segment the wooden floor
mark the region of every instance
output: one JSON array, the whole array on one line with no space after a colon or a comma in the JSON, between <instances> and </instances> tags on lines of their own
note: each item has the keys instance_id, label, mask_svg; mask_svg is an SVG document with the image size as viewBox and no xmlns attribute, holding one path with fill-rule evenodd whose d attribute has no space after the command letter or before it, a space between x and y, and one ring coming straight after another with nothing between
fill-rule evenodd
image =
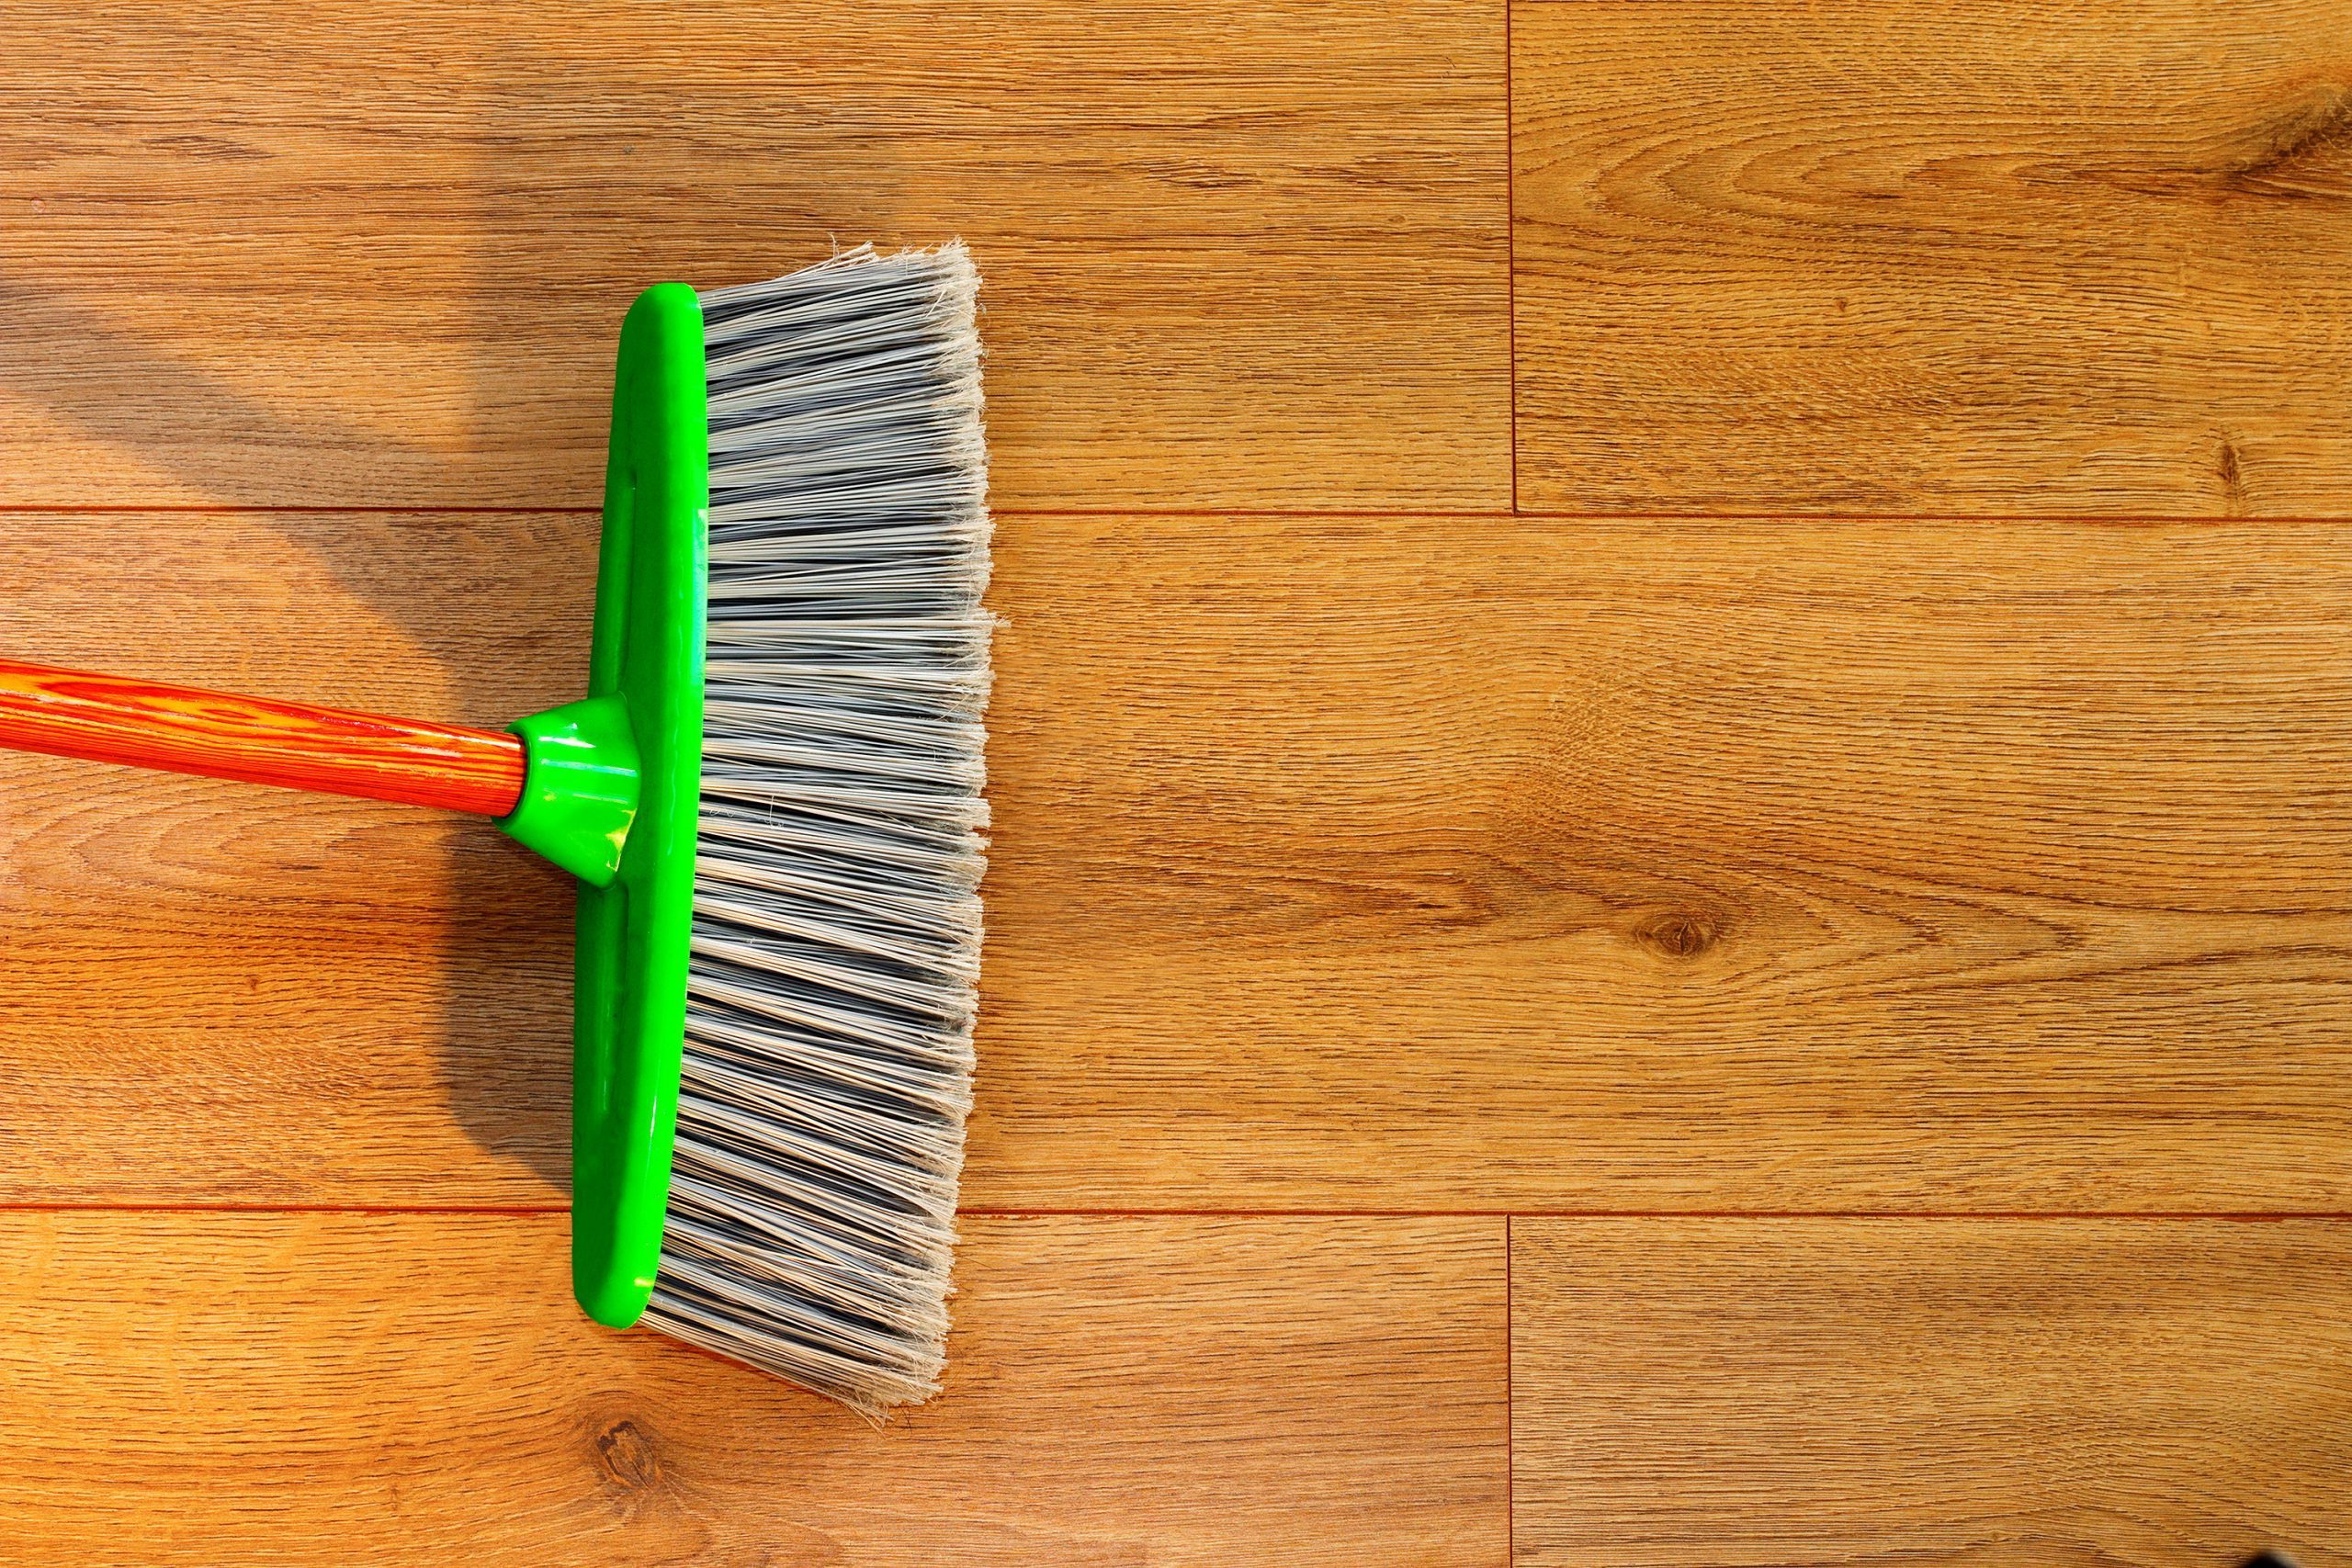
<instances>
[{"instance_id":1,"label":"wooden floor","mask_svg":"<svg viewBox=\"0 0 2352 1568\"><path fill-rule=\"evenodd\" d=\"M568 901L560 878L490 832L420 812L25 758L0 766L0 1563L1482 1564L2046 1568L2352 1564L2352 17L2343 0L1588 0L915 5L712 0L685 10L343 0L285 10L187 0L121 10L19 6L0 66L0 639L10 655L495 725L579 690L615 324L643 283L764 276L849 243L967 239L984 272L1001 614L983 1062L948 1392L884 1432L729 1364L581 1320L565 1284Z\"/></svg>"}]
</instances>

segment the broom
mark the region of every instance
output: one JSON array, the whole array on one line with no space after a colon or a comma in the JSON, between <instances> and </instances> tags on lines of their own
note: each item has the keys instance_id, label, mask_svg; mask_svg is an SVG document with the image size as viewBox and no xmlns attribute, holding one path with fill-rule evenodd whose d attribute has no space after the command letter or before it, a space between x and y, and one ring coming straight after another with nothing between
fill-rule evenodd
<instances>
[{"instance_id":1,"label":"broom","mask_svg":"<svg viewBox=\"0 0 2352 1568\"><path fill-rule=\"evenodd\" d=\"M480 813L579 878L575 958L572 1269L575 1296L592 1318L616 1328L640 1323L876 1414L938 1390L978 973L989 541L973 267L961 245L886 256L864 247L777 280L702 293L664 282L638 298L621 329L586 698L491 732L0 662L0 746Z\"/></svg>"}]
</instances>

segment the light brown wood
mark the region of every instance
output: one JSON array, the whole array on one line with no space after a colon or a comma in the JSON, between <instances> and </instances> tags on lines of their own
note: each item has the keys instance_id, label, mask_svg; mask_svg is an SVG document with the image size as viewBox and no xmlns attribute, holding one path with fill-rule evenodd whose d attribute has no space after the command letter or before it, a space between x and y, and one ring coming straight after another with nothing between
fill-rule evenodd
<instances>
[{"instance_id":1,"label":"light brown wood","mask_svg":"<svg viewBox=\"0 0 2352 1568\"><path fill-rule=\"evenodd\" d=\"M1519 495L1532 508L1604 510L2327 514L2352 507L2352 290L2342 259L2352 238L2352 11L2333 0L2207 5L2195 0L1829 0L1806 6L1666 0L1641 4L1519 4L1512 12Z\"/></svg>"},{"instance_id":2,"label":"light brown wood","mask_svg":"<svg viewBox=\"0 0 2352 1568\"><path fill-rule=\"evenodd\" d=\"M969 242L984 276L991 448L1000 504L1491 507L1508 505L1506 114L1500 0L1151 6L772 4L726 0L685 9L599 3L496 9L431 0L253 8L208 0L132 14L30 6L12 15L0 82L11 151L0 171L0 294L10 345L0 364L0 502L569 505L596 501L617 322L634 291L660 279L736 283L820 260L832 243Z\"/></svg>"},{"instance_id":3,"label":"light brown wood","mask_svg":"<svg viewBox=\"0 0 2352 1568\"><path fill-rule=\"evenodd\" d=\"M0 1476L0 1562L441 1564L791 1563L1159 1564L1498 1565L1506 1560L1503 1255L1500 1221L1000 1220L974 1226L961 1262L958 1327L945 1393L879 1433L817 1398L648 1334L611 1335L582 1319L568 1302L560 1216L13 1214L0 1216L0 1269L12 1282L0 1336L0 1428L13 1458Z\"/></svg>"},{"instance_id":4,"label":"light brown wood","mask_svg":"<svg viewBox=\"0 0 2352 1568\"><path fill-rule=\"evenodd\" d=\"M2352 1209L2352 541L2338 528L1005 517L1001 524L986 1012L967 1201L984 1208ZM23 1201L560 1202L566 1160L567 897L561 881L491 832L415 813L29 759L4 764L1 1190ZM0 530L0 646L28 656L481 724L575 694L589 584L586 517L356 517L17 516Z\"/></svg>"},{"instance_id":5,"label":"light brown wood","mask_svg":"<svg viewBox=\"0 0 2352 1568\"><path fill-rule=\"evenodd\" d=\"M1611 1223L1516 1220L1512 1228L1514 1529L1520 1568L1705 1564L2009 1568L2238 1568L2267 1550L2303 1568L2352 1564L2352 1223L1657 1220Z\"/></svg>"}]
</instances>

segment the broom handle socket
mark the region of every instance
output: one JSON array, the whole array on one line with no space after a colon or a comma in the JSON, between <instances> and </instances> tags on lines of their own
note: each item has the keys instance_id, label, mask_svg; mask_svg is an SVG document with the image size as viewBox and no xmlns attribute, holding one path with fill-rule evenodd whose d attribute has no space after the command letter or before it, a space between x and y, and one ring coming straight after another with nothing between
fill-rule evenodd
<instances>
[{"instance_id":1,"label":"broom handle socket","mask_svg":"<svg viewBox=\"0 0 2352 1568\"><path fill-rule=\"evenodd\" d=\"M514 735L0 660L0 748L504 817L515 809L526 775L525 744Z\"/></svg>"}]
</instances>

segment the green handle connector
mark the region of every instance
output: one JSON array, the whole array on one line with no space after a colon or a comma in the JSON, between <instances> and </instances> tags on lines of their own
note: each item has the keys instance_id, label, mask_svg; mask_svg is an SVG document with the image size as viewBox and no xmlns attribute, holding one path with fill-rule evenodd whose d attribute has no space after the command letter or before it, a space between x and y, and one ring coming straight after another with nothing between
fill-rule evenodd
<instances>
[{"instance_id":1,"label":"green handle connector","mask_svg":"<svg viewBox=\"0 0 2352 1568\"><path fill-rule=\"evenodd\" d=\"M610 886L620 870L627 840L640 802L641 765L627 699L613 694L591 698L526 717L509 728L524 740L527 772L520 803L499 825L510 835L594 887Z\"/></svg>"},{"instance_id":2,"label":"green handle connector","mask_svg":"<svg viewBox=\"0 0 2352 1568\"><path fill-rule=\"evenodd\" d=\"M682 1055L698 808L704 690L708 512L707 409L702 312L690 287L668 282L644 291L625 318L617 357L587 698L517 722L528 765L522 800L501 828L582 880L576 918L573 1126L572 1266L575 1297L593 1319L616 1328L632 1325L647 1307L657 1271L668 1191Z\"/></svg>"}]
</instances>

